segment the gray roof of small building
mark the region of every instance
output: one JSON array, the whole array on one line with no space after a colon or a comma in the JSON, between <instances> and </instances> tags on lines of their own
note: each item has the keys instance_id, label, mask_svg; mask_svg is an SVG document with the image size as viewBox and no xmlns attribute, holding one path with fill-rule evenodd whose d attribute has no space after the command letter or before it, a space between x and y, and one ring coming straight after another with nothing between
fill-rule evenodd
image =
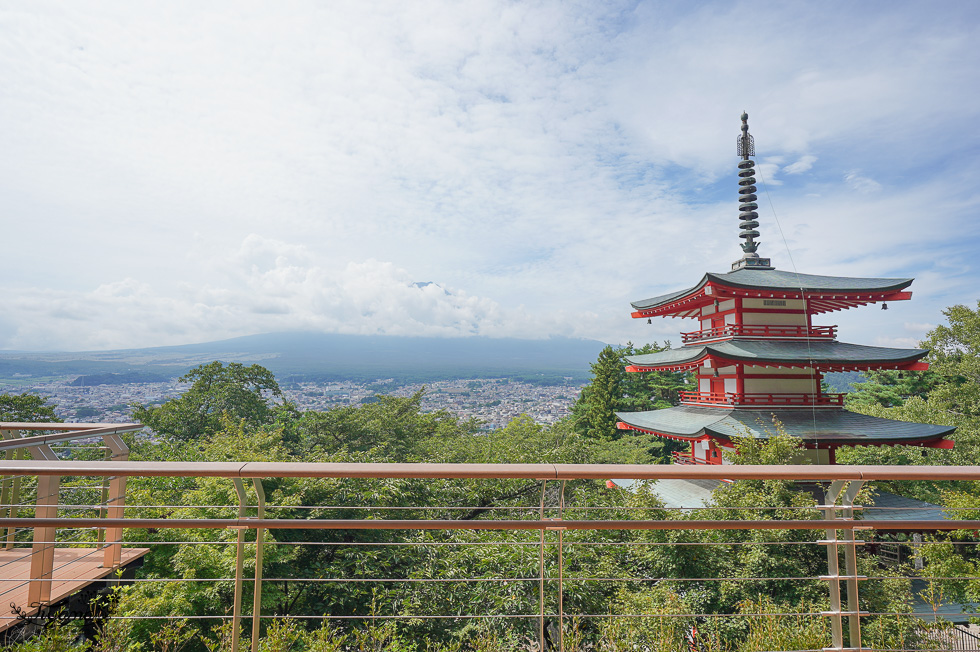
<instances>
[{"instance_id":1,"label":"gray roof of small building","mask_svg":"<svg viewBox=\"0 0 980 652\"><path fill-rule=\"evenodd\" d=\"M778 421L789 435L809 442L834 443L841 445L859 445L863 443L912 443L939 439L953 432L954 427L900 421L864 415L841 409L755 409L688 406L681 406L660 410L616 414L622 422L640 429L677 437L694 438L707 435L729 440L734 437L749 436L765 440L775 432L774 419Z\"/></svg>"},{"instance_id":2,"label":"gray roof of small building","mask_svg":"<svg viewBox=\"0 0 980 652\"><path fill-rule=\"evenodd\" d=\"M722 480L700 479L658 479L651 490L663 501L665 507L672 509L690 509L703 507L711 500L714 490L722 484Z\"/></svg>"},{"instance_id":3,"label":"gray roof of small building","mask_svg":"<svg viewBox=\"0 0 980 652\"><path fill-rule=\"evenodd\" d=\"M794 290L826 292L879 292L900 290L911 284L914 279L886 278L861 278L812 275L772 269L768 270L744 268L725 273L706 273L699 283L691 288L631 303L636 310L644 310L654 308L696 291L703 287L710 281L726 286L750 289Z\"/></svg>"},{"instance_id":4,"label":"gray roof of small building","mask_svg":"<svg viewBox=\"0 0 980 652\"><path fill-rule=\"evenodd\" d=\"M902 496L887 492L879 491L873 497L873 505L865 506L860 517L864 520L878 521L895 520L943 520L947 518L941 506L915 499ZM940 479L941 467L937 467L936 480Z\"/></svg>"},{"instance_id":5,"label":"gray roof of small building","mask_svg":"<svg viewBox=\"0 0 980 652\"><path fill-rule=\"evenodd\" d=\"M856 514L859 519L873 521L896 520L943 520L947 518L941 506L887 492L877 491L874 496L874 505L866 506ZM717 488L725 483L721 480L705 479L658 479L651 489L663 502L666 507L672 509L684 509L701 508L708 504ZM619 481L620 486L628 487L631 481Z\"/></svg>"},{"instance_id":6,"label":"gray roof of small building","mask_svg":"<svg viewBox=\"0 0 980 652\"><path fill-rule=\"evenodd\" d=\"M786 341L735 340L670 349L661 352L627 357L631 364L641 366L655 366L679 364L696 361L707 355L746 362L815 363L900 363L914 361L926 355L929 351L921 349L904 349L868 346L832 341Z\"/></svg>"}]
</instances>

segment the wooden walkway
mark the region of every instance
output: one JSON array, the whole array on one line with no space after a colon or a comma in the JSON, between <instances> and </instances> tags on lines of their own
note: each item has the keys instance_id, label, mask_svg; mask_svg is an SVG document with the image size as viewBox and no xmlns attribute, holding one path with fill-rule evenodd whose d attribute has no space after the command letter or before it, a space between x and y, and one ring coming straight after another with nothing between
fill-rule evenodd
<instances>
[{"instance_id":1,"label":"wooden walkway","mask_svg":"<svg viewBox=\"0 0 980 652\"><path fill-rule=\"evenodd\" d=\"M122 548L120 565L111 569L102 566L104 550L93 548L56 548L54 554L53 578L50 604L54 604L94 582L106 578L117 570L140 558L149 552L149 548ZM37 607L31 608L27 605L31 560L31 548L15 548L10 550L0 550L0 633L16 624L17 619L11 607L19 607L30 616L38 611Z\"/></svg>"}]
</instances>

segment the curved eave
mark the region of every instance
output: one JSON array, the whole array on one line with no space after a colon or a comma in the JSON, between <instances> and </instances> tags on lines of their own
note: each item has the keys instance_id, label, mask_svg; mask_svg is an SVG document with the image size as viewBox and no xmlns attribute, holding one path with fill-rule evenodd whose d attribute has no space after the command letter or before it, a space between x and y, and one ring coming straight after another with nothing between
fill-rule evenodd
<instances>
[{"instance_id":1,"label":"curved eave","mask_svg":"<svg viewBox=\"0 0 980 652\"><path fill-rule=\"evenodd\" d=\"M691 310L698 311L702 305L709 303L714 299L706 296L704 289L709 280L706 274L698 284L690 288L631 303L634 311L631 315L635 318L654 316L690 316L685 314Z\"/></svg>"},{"instance_id":2,"label":"curved eave","mask_svg":"<svg viewBox=\"0 0 980 652\"><path fill-rule=\"evenodd\" d=\"M700 407L682 406L665 410L631 413L617 413L620 429L635 430L677 440L690 441L713 439L727 445L733 437L749 436L759 439L766 439L773 434L772 417L778 420L786 434L805 441L809 448L818 448L863 445L908 445L943 448L951 448L952 442L943 438L954 432L955 427L899 421L864 415L841 409L813 414L793 410L775 409L770 411L771 418L762 419L758 411L735 409L722 410Z\"/></svg>"},{"instance_id":3,"label":"curved eave","mask_svg":"<svg viewBox=\"0 0 980 652\"><path fill-rule=\"evenodd\" d=\"M767 367L810 367L823 371L844 371L878 369L927 370L928 364L920 361L929 351L921 349L896 349L881 347L869 347L836 342L784 342L731 340L724 342L685 347L651 354L626 357L630 365L625 370L632 372L663 371L682 371L704 366L716 368L740 364Z\"/></svg>"},{"instance_id":4,"label":"curved eave","mask_svg":"<svg viewBox=\"0 0 980 652\"><path fill-rule=\"evenodd\" d=\"M619 430L631 430L637 432L642 432L646 434L651 434L663 438L672 440L685 442L706 441L713 438L708 435L700 435L691 437L679 435L670 434L632 425L623 421L619 421L616 425Z\"/></svg>"},{"instance_id":5,"label":"curved eave","mask_svg":"<svg viewBox=\"0 0 980 652\"><path fill-rule=\"evenodd\" d=\"M704 275L707 280L726 287L769 291L802 290L809 293L831 293L847 294L862 293L885 294L905 289L915 280L911 278L874 278L840 277L805 274L775 270L762 271L745 269L722 274L708 272Z\"/></svg>"},{"instance_id":6,"label":"curved eave","mask_svg":"<svg viewBox=\"0 0 980 652\"><path fill-rule=\"evenodd\" d=\"M807 314L819 314L881 302L907 300L911 298L911 292L904 291L915 279L865 279L788 274L771 270L776 276L771 278L781 281L768 284L762 282L748 283L734 273L726 274L707 273L697 285L687 289L632 303L634 310L631 314L633 318L648 318L654 316L666 316L686 318L698 316L701 308L716 300L725 300L734 298L805 299ZM787 278L794 279L798 277L801 283L795 287L786 283ZM751 275L759 275L767 272L755 270L744 272Z\"/></svg>"}]
</instances>

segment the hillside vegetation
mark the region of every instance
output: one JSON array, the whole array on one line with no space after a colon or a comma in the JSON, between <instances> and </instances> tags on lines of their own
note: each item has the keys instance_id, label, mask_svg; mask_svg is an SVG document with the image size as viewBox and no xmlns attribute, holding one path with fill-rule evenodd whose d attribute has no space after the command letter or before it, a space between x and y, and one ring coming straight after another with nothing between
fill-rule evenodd
<instances>
[{"instance_id":1,"label":"hillside vegetation","mask_svg":"<svg viewBox=\"0 0 980 652\"><path fill-rule=\"evenodd\" d=\"M263 366L210 362L186 375L193 389L159 407L138 407L136 415L156 436L131 438L134 460L513 463L668 463L671 443L614 429L613 409L654 409L675 404L686 378L670 374L624 374L621 356L658 350L657 345L602 350L572 417L547 428L520 417L501 429L488 432L447 412L421 413L418 394L404 399L381 395L375 403L304 413L283 400L276 377ZM411 618L428 615L537 614L538 535L489 531L318 531L297 529L267 532L262 614L312 618L264 622L264 650L531 650L538 646L534 618ZM566 650L697 650L820 649L830 644L826 617L779 615L819 612L828 608L826 584L813 578L826 573L826 557L809 532L773 530L564 532L565 614L646 614L644 618L585 617L565 620ZM564 519L755 519L820 518L811 496L782 481L745 481L722 486L704 510L666 510L648 484L624 490L601 481L570 481L564 488L528 481L318 479L265 479L270 515L277 518L536 519L543 500L550 511L564 503ZM18 650L48 649L143 650L225 650L228 642L227 614L235 565L234 531L161 529L126 531L129 541L155 542L137 583L118 591L111 618L98 634L81 641L72 628L56 628ZM930 334L931 376L874 374L849 401L853 409L889 417L958 425L953 451L863 447L846 453L848 463L976 464L980 429L980 322L975 311L959 306L946 311L949 323ZM236 500L232 483L219 479L133 478L127 503L145 506L128 513L160 518L233 517ZM964 601L980 599L980 571L974 545L920 547L930 588ZM874 556L863 553L858 572L882 578L862 587L861 607L872 613L908 613L913 595L907 568L883 571ZM868 616L863 623L864 646L913 648L929 633L910 616ZM781 434L777 423L767 444L739 440L735 463L778 464L795 458L798 442ZM980 489L964 482L943 493L934 483L892 483L890 490L955 506L975 506ZM0 406L3 420L43 420L49 416L38 397L3 397ZM557 576L557 533L548 533L548 576ZM975 543L975 533L958 533L949 540ZM552 587L545 610L556 611L558 599ZM323 622L320 615L365 617ZM372 620L372 615L405 615L399 620ZM558 624L549 622L548 640L556 640ZM244 613L251 613L251 590L246 591ZM942 581L951 575L977 580ZM61 532L66 539L90 534Z\"/></svg>"}]
</instances>

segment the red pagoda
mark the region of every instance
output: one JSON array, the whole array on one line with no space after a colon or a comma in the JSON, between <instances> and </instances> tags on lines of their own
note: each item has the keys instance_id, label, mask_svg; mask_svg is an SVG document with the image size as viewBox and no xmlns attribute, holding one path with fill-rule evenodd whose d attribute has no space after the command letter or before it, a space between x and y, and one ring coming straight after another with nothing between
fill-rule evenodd
<instances>
[{"instance_id":1,"label":"red pagoda","mask_svg":"<svg viewBox=\"0 0 980 652\"><path fill-rule=\"evenodd\" d=\"M698 391L683 392L678 408L619 414L618 427L691 443L690 453L675 454L675 462L691 464L724 464L721 448L732 448L731 437L748 436L767 439L776 419L789 435L802 439L813 463L834 464L837 447L862 445L909 445L951 449L953 442L943 438L955 428L871 417L844 410L842 394L823 393L820 382L826 372L883 369L924 371L926 350L889 348L843 343L836 340L836 326L813 325L812 316L875 303L910 299L910 279L819 276L778 270L757 253L759 238L753 137L749 133L745 112L738 141L741 257L728 273L708 273L691 288L633 303L633 318L676 317L697 319L699 329L682 334L683 347L629 358L631 372L662 371L695 372Z\"/></svg>"}]
</instances>

